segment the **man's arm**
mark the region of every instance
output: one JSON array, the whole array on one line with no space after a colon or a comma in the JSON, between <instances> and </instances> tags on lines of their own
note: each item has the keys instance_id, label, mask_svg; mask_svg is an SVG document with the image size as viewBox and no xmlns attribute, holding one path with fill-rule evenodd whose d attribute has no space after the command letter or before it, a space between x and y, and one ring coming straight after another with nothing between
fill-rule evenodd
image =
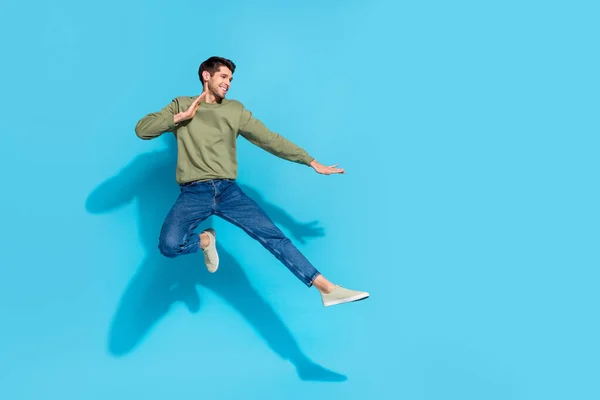
<instances>
[{"instance_id":1,"label":"man's arm","mask_svg":"<svg viewBox=\"0 0 600 400\"><path fill-rule=\"evenodd\" d=\"M331 166L325 166L319 163L309 154L305 150L301 148L282 136L269 130L261 121L253 117L250 111L243 109L241 116L239 132L241 135L252 143L273 154L281 158L310 166L317 172L321 174L345 173L343 169L337 168L337 165Z\"/></svg>"},{"instance_id":2,"label":"man's arm","mask_svg":"<svg viewBox=\"0 0 600 400\"><path fill-rule=\"evenodd\" d=\"M248 109L243 109L241 116L239 132L243 137L252 143L274 155L292 162L308 165L314 160L306 151L282 136L269 130L261 121L253 117L252 113Z\"/></svg>"},{"instance_id":3,"label":"man's arm","mask_svg":"<svg viewBox=\"0 0 600 400\"><path fill-rule=\"evenodd\" d=\"M174 116L178 113L178 102L175 98L170 104L163 108L158 112L153 112L148 114L139 120L136 125L135 130L137 136L142 139L147 140L155 138L166 132L172 131L177 126L174 120Z\"/></svg>"},{"instance_id":4,"label":"man's arm","mask_svg":"<svg viewBox=\"0 0 600 400\"><path fill-rule=\"evenodd\" d=\"M179 103L178 99L173 99L171 103L158 112L151 113L140 119L136 125L135 131L137 136L143 139L147 140L155 138L166 132L172 132L179 123L192 118L196 113L199 107L200 103L204 98L206 93L204 92L195 99L185 112L179 112Z\"/></svg>"}]
</instances>

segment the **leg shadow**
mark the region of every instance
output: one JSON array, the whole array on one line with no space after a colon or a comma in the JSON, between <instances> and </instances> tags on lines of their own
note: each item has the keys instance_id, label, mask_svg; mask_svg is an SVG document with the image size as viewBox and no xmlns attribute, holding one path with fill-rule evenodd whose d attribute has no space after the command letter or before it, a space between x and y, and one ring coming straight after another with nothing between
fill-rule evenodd
<instances>
[{"instance_id":1,"label":"leg shadow","mask_svg":"<svg viewBox=\"0 0 600 400\"><path fill-rule=\"evenodd\" d=\"M216 279L211 279L211 282L204 282L204 286L216 292L237 310L250 324L254 329L267 343L271 349L283 358L289 360L295 367L300 378L304 380L329 381L345 381L347 377L329 370L315 363L304 354L291 333L268 303L261 297L256 289L251 285L240 264L234 257L221 246L218 246L221 265L217 274L221 275ZM193 272L198 274L198 268ZM201 271L200 275L205 275Z\"/></svg>"},{"instance_id":2,"label":"leg shadow","mask_svg":"<svg viewBox=\"0 0 600 400\"><path fill-rule=\"evenodd\" d=\"M301 380L337 382L347 380L346 376L329 370L315 363L303 353L292 334L268 303L250 283L240 263L225 249L219 245L220 265L218 276L210 274L202 267L202 260L199 254L184 256L174 259L165 259L160 255L146 259L124 293L110 327L108 348L112 355L123 356L133 351L149 334L153 328L175 303L182 301L193 314L200 309L200 298L196 289L197 284L215 292L239 312L274 352L284 359L289 360L295 367Z\"/></svg>"},{"instance_id":3,"label":"leg shadow","mask_svg":"<svg viewBox=\"0 0 600 400\"><path fill-rule=\"evenodd\" d=\"M167 259L158 254L145 259L120 299L119 305L111 323L108 340L108 351L115 356L124 356L133 351L144 339L161 319L166 316L173 305L178 302L184 303L190 312L195 313L200 309L200 300L194 283L188 281L185 275L186 264L191 260L173 260Z\"/></svg>"}]
</instances>

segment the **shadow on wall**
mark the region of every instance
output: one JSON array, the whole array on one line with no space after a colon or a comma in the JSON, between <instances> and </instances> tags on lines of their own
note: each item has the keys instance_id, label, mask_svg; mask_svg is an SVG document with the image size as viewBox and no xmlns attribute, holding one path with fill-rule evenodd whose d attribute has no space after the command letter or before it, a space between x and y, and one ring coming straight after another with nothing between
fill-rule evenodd
<instances>
[{"instance_id":1,"label":"shadow on wall","mask_svg":"<svg viewBox=\"0 0 600 400\"><path fill-rule=\"evenodd\" d=\"M175 139L168 137L169 146L166 150L143 154L137 157L116 175L99 185L89 196L86 202L86 209L93 214L106 213L132 201L137 200L139 233L146 255L122 297L110 328L108 345L110 354L121 356L133 350L168 311L172 304L178 301L184 302L192 313L200 309L200 299L195 285L201 285L214 291L238 311L277 354L293 363L301 380L332 381L345 381L347 377L326 369L310 360L300 349L293 336L271 307L251 285L238 261L222 246L218 245L221 266L217 274L209 274L204 267L201 252L172 259L162 256L158 249L158 238L163 221L179 193L179 188L174 178L177 151ZM323 232L315 222L306 224L299 223L284 211L263 201L257 192L248 187L240 185L242 189L259 204L274 221L287 227L295 240L303 242L310 237L323 236Z\"/></svg>"}]
</instances>

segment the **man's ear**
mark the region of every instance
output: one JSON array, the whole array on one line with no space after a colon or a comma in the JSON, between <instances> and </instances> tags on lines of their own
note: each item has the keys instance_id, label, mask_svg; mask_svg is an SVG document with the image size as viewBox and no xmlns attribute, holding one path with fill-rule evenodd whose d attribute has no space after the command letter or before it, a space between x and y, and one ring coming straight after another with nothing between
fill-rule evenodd
<instances>
[{"instance_id":1,"label":"man's ear","mask_svg":"<svg viewBox=\"0 0 600 400\"><path fill-rule=\"evenodd\" d=\"M209 72L208 71L204 71L202 72L202 76L203 78L205 83L208 82L208 81L211 76Z\"/></svg>"}]
</instances>

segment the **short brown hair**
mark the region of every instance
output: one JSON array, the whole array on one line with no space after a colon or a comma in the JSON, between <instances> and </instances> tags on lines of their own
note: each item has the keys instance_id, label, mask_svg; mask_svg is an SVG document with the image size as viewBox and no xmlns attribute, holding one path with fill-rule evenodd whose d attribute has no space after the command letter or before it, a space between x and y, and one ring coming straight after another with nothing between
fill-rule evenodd
<instances>
[{"instance_id":1,"label":"short brown hair","mask_svg":"<svg viewBox=\"0 0 600 400\"><path fill-rule=\"evenodd\" d=\"M204 61L200 66L198 71L199 79L204 86L204 81L202 77L203 71L208 71L211 76L218 71L221 66L225 66L230 69L233 75L236 65L230 60L222 57L214 56Z\"/></svg>"}]
</instances>

